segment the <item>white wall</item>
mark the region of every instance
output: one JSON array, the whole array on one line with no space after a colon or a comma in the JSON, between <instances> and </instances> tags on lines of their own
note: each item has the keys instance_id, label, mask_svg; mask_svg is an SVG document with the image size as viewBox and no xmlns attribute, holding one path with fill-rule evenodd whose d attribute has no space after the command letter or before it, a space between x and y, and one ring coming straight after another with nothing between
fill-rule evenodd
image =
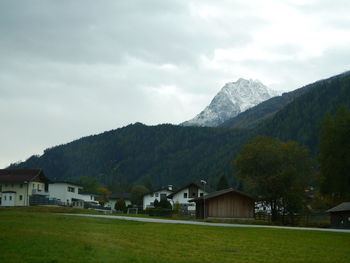
<instances>
[{"instance_id":1,"label":"white wall","mask_svg":"<svg viewBox=\"0 0 350 263\"><path fill-rule=\"evenodd\" d=\"M117 201L116 199L111 199L113 200L110 200L106 203L105 203L104 207L109 207L113 210L115 210L114 207L115 209L115 205ZM124 199L125 204L126 208L127 206L132 204L130 200L126 199Z\"/></svg>"},{"instance_id":2,"label":"white wall","mask_svg":"<svg viewBox=\"0 0 350 263\"><path fill-rule=\"evenodd\" d=\"M207 193L200 189L198 189L198 196L194 197L189 196L189 188L186 188L182 190L174 195L172 199L172 203L173 205L177 203L181 204L185 204L187 205L189 210L195 210L195 203L193 202L189 202L188 200L198 197L200 197L200 195L202 192L205 196ZM187 198L184 197L184 193L187 193Z\"/></svg>"},{"instance_id":3,"label":"white wall","mask_svg":"<svg viewBox=\"0 0 350 263\"><path fill-rule=\"evenodd\" d=\"M79 189L82 189L82 187L67 183L52 183L54 184L49 184L49 194L50 198L53 198L60 199L60 201L68 205L70 205L72 201L72 198L77 199L82 199L82 195L79 194ZM68 187L70 187L74 188L74 192L70 192L68 191Z\"/></svg>"},{"instance_id":4,"label":"white wall","mask_svg":"<svg viewBox=\"0 0 350 263\"><path fill-rule=\"evenodd\" d=\"M148 206L152 205L156 198L159 202L161 194L166 194L166 196L172 193L172 191L168 190L160 190L146 195L144 195L143 200L143 209L145 210L147 207ZM170 201L171 201L171 199L167 199Z\"/></svg>"}]
</instances>

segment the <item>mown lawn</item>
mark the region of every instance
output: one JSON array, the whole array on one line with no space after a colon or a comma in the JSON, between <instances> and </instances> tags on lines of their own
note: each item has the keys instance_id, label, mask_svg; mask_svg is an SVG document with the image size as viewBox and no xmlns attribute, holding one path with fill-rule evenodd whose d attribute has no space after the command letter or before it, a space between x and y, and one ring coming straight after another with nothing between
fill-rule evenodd
<instances>
[{"instance_id":1,"label":"mown lawn","mask_svg":"<svg viewBox=\"0 0 350 263\"><path fill-rule=\"evenodd\" d=\"M162 224L146 223L95 218L77 217L25 210L0 209L0 263L37 262L75 262L153 262L233 262L237 263L248 262L297 262L318 263L327 262L346 263L350 262L350 234L312 231L248 228L231 228L204 226Z\"/></svg>"}]
</instances>

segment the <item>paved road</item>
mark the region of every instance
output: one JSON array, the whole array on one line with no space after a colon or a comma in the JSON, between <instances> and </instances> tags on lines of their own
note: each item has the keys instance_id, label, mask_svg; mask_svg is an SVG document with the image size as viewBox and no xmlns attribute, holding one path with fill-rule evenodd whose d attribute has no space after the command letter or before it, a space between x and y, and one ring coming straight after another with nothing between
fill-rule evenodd
<instances>
[{"instance_id":1,"label":"paved road","mask_svg":"<svg viewBox=\"0 0 350 263\"><path fill-rule=\"evenodd\" d=\"M203 222L183 220L174 220L149 218L135 217L119 216L101 215L79 214L64 214L62 215L87 217L104 218L122 220L136 221L140 222L161 223L179 224L198 225L211 226L232 227L255 228L268 228L281 229L304 230L318 231L335 232L339 232L350 233L350 230L340 229L317 228L295 227L274 226L258 225L236 224L215 223Z\"/></svg>"}]
</instances>

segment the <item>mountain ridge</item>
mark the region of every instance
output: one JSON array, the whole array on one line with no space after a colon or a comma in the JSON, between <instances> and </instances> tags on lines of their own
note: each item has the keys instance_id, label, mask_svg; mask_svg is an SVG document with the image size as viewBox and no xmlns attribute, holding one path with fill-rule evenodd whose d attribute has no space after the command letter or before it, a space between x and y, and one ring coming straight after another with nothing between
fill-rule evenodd
<instances>
[{"instance_id":1,"label":"mountain ridge","mask_svg":"<svg viewBox=\"0 0 350 263\"><path fill-rule=\"evenodd\" d=\"M214 97L208 106L193 118L180 124L183 126L191 126L214 127L218 126L227 120L266 100L279 94L278 93L269 89L259 81L250 79L248 80L241 78L234 82L226 83L218 93Z\"/></svg>"}]
</instances>

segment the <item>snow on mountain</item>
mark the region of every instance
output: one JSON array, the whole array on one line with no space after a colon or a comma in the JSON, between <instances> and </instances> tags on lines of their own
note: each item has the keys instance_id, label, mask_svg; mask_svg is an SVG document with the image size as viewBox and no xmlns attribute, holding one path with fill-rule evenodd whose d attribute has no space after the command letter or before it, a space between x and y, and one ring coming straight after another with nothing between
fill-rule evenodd
<instances>
[{"instance_id":1,"label":"snow on mountain","mask_svg":"<svg viewBox=\"0 0 350 263\"><path fill-rule=\"evenodd\" d=\"M182 123L179 125L188 126L203 126L214 127L220 125L225 121L236 116L240 113L272 97L279 95L278 92L269 89L259 81L250 79L248 80L240 78L235 82L227 83L213 99L210 104L201 112L197 116L190 120Z\"/></svg>"}]
</instances>

